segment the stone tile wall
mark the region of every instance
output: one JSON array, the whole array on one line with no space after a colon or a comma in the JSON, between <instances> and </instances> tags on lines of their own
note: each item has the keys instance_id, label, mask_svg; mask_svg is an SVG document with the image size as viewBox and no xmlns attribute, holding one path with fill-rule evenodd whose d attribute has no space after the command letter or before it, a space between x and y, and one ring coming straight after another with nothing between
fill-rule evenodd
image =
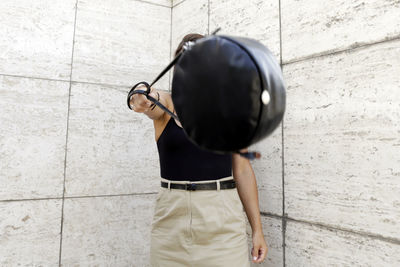
<instances>
[{"instance_id":1,"label":"stone tile wall","mask_svg":"<svg viewBox=\"0 0 400 267\"><path fill-rule=\"evenodd\" d=\"M296 0L252 1L216 0L116 0L18 1L4 0L0 3L1 21L0 40L0 266L148 266L149 244L149 230L158 184L159 166L152 121L127 109L125 99L129 87L139 80L152 80L171 60L176 47L183 36L191 32L207 34L221 26L220 34L247 36L258 40L268 47L280 61L287 87L287 110L283 123L270 137L251 147L262 152L262 159L252 162L257 179L264 232L269 248L268 259L260 266L400 266L400 2L396 0L336 1ZM171 75L166 75L157 83L159 89L170 90ZM249 251L251 247L251 227L247 224Z\"/></svg>"},{"instance_id":2,"label":"stone tile wall","mask_svg":"<svg viewBox=\"0 0 400 267\"><path fill-rule=\"evenodd\" d=\"M171 2L167 0L137 1L125 0L102 1L84 0L48 1L19 1L5 0L0 3L0 143L0 266L146 266L148 261L150 236L150 224L159 178L159 164L152 121L129 110L126 105L126 94L136 81L153 79L169 63L171 42ZM169 90L169 74L157 83L158 89Z\"/></svg>"}]
</instances>

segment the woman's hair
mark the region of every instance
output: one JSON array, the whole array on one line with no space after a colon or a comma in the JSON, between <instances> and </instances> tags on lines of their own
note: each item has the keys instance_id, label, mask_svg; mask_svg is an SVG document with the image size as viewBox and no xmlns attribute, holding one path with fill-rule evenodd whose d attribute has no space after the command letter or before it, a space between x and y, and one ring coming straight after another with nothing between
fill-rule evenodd
<instances>
[{"instance_id":1,"label":"woman's hair","mask_svg":"<svg viewBox=\"0 0 400 267\"><path fill-rule=\"evenodd\" d=\"M185 35L175 51L175 56L181 51L185 42L190 41L194 41L196 40L204 37L205 36L197 33L190 33L186 35Z\"/></svg>"}]
</instances>

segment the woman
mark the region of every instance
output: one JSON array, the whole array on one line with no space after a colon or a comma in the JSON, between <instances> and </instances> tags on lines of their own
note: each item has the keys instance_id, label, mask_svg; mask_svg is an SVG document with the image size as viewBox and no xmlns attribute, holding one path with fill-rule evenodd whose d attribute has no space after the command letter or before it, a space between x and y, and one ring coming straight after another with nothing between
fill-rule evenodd
<instances>
[{"instance_id":1,"label":"woman","mask_svg":"<svg viewBox=\"0 0 400 267\"><path fill-rule=\"evenodd\" d=\"M258 202L258 194L255 176L249 160L236 154L221 155L200 149L187 138L179 122L150 101L144 95L136 94L130 98L130 105L135 112L143 113L153 120L156 141L159 154L161 173L161 185L157 198L151 230L151 239L150 258L151 266L233 266L250 266L246 230L246 222L243 211L244 208L252 229L252 259L254 263L261 263L265 258L267 251L267 246L263 234ZM170 93L152 88L150 95L157 99L169 109L175 111ZM181 50L185 42L194 41L205 36L198 34L188 34L183 38L175 52L175 57ZM144 90L143 86L136 88Z\"/></svg>"}]
</instances>

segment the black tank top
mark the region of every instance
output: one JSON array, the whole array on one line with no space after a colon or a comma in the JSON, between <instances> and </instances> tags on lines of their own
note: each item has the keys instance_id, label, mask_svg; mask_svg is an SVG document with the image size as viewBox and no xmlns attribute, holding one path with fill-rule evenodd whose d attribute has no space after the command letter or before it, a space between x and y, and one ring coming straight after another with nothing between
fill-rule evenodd
<instances>
[{"instance_id":1,"label":"black tank top","mask_svg":"<svg viewBox=\"0 0 400 267\"><path fill-rule=\"evenodd\" d=\"M161 177L171 180L186 180L193 181L210 180L224 178L232 175L232 156L229 154L218 154L203 149L194 144L186 135L183 129L177 125L174 119L171 117L161 135L157 141L157 145L159 156Z\"/></svg>"}]
</instances>

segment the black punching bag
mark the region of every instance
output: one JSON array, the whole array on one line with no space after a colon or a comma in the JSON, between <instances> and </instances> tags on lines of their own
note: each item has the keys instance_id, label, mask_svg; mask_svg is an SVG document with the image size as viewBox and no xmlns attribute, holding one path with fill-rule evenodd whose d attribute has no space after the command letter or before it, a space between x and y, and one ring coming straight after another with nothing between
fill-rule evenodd
<instances>
[{"instance_id":1,"label":"black punching bag","mask_svg":"<svg viewBox=\"0 0 400 267\"><path fill-rule=\"evenodd\" d=\"M250 145L266 137L274 131L282 120L285 109L285 88L280 67L273 54L263 45L259 42L250 38L221 35L212 35L197 40L186 45L184 51L176 62L172 83L172 99L176 112L184 130L190 139L201 148L222 153L237 151Z\"/></svg>"}]
</instances>

